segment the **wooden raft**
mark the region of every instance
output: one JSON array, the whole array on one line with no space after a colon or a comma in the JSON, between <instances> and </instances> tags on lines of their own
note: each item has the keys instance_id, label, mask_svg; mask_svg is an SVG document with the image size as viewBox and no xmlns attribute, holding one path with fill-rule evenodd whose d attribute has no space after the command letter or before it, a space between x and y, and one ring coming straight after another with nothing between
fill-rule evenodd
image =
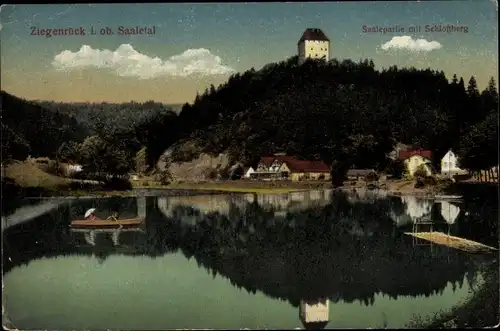
<instances>
[{"instance_id":1,"label":"wooden raft","mask_svg":"<svg viewBox=\"0 0 500 331\"><path fill-rule=\"evenodd\" d=\"M405 232L405 234L413 236L417 238L423 239L437 244L442 245L461 250L466 252L473 253L489 253L494 252L499 250L496 248L492 247L473 241L458 237L452 236L439 232L419 232L413 233L409 232Z\"/></svg>"},{"instance_id":2,"label":"wooden raft","mask_svg":"<svg viewBox=\"0 0 500 331\"><path fill-rule=\"evenodd\" d=\"M71 223L71 227L86 228L110 228L123 226L122 227L138 226L143 222L143 218L131 218L133 219L128 219L108 220L73 220Z\"/></svg>"}]
</instances>

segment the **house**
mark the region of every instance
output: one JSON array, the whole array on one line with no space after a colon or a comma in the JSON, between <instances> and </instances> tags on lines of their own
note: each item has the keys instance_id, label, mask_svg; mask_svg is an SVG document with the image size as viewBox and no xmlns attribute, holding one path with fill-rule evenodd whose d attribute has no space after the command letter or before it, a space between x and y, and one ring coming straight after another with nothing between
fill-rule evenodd
<instances>
[{"instance_id":1,"label":"house","mask_svg":"<svg viewBox=\"0 0 500 331\"><path fill-rule=\"evenodd\" d=\"M243 177L246 178L250 178L251 176L251 174L255 173L255 169L254 171L253 167L245 167L244 169L244 173Z\"/></svg>"},{"instance_id":2,"label":"house","mask_svg":"<svg viewBox=\"0 0 500 331\"><path fill-rule=\"evenodd\" d=\"M376 175L376 171L373 169L349 169L347 173L347 178L352 180L356 180L363 179L368 175L374 174L375 175Z\"/></svg>"},{"instance_id":3,"label":"house","mask_svg":"<svg viewBox=\"0 0 500 331\"><path fill-rule=\"evenodd\" d=\"M288 156L281 154L276 154L275 156L269 157L263 157L258 164L257 169L251 176L253 178L259 178L290 179L295 181L302 180L330 180L330 169L325 163L318 161L299 160L292 156Z\"/></svg>"},{"instance_id":4,"label":"house","mask_svg":"<svg viewBox=\"0 0 500 331\"><path fill-rule=\"evenodd\" d=\"M307 28L298 42L298 52L299 64L303 63L307 58L329 60L330 41L323 31L318 28Z\"/></svg>"},{"instance_id":5,"label":"house","mask_svg":"<svg viewBox=\"0 0 500 331\"><path fill-rule=\"evenodd\" d=\"M257 166L257 168L255 172L268 172L272 164L275 159L275 156L269 156L267 157L262 157Z\"/></svg>"},{"instance_id":6,"label":"house","mask_svg":"<svg viewBox=\"0 0 500 331\"><path fill-rule=\"evenodd\" d=\"M441 174L446 176L450 176L450 177L456 174L460 174L464 173L464 171L458 167L459 163L458 155L457 155L451 150L449 150L444 156L441 160Z\"/></svg>"},{"instance_id":7,"label":"house","mask_svg":"<svg viewBox=\"0 0 500 331\"><path fill-rule=\"evenodd\" d=\"M330 180L331 172L328 166L322 161L318 161L298 160L294 158L290 158L283 161L278 171L282 177L291 179L292 181L309 180Z\"/></svg>"},{"instance_id":8,"label":"house","mask_svg":"<svg viewBox=\"0 0 500 331\"><path fill-rule=\"evenodd\" d=\"M413 178L415 173L419 167L424 169L429 176L432 174L433 170L431 163L432 153L430 150L416 149L410 149L412 150L400 151L398 157L404 164L407 176L410 178Z\"/></svg>"}]
</instances>

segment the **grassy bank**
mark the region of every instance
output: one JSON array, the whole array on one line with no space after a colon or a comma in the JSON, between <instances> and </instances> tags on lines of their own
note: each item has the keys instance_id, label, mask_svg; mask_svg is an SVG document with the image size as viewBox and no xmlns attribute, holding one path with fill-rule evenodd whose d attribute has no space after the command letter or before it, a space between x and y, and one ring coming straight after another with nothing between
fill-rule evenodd
<instances>
[{"instance_id":1,"label":"grassy bank","mask_svg":"<svg viewBox=\"0 0 500 331\"><path fill-rule=\"evenodd\" d=\"M296 191L306 190L331 188L331 184L329 182L307 181L300 182L282 181L260 181L238 180L218 181L194 183L174 183L167 185L162 185L157 182L151 181L140 181L134 182L134 188L151 189L182 190L210 191L214 191L238 193L275 194L284 194Z\"/></svg>"},{"instance_id":2,"label":"grassy bank","mask_svg":"<svg viewBox=\"0 0 500 331\"><path fill-rule=\"evenodd\" d=\"M432 316L415 316L412 320L406 327L409 328L422 328L426 329L443 328L479 328L498 325L499 321L499 281L498 260L488 266L483 268L483 282L478 289L470 291L470 295L465 301L448 311L441 311Z\"/></svg>"},{"instance_id":3,"label":"grassy bank","mask_svg":"<svg viewBox=\"0 0 500 331\"><path fill-rule=\"evenodd\" d=\"M101 196L129 195L132 191L131 186L123 185L114 188L107 183L101 184L86 181L60 177L48 173L42 170L35 165L28 162L15 161L5 166L5 176L2 180L2 186L3 196L8 197L27 197L50 196L86 196L90 195Z\"/></svg>"},{"instance_id":4,"label":"grassy bank","mask_svg":"<svg viewBox=\"0 0 500 331\"><path fill-rule=\"evenodd\" d=\"M262 181L244 180L208 181L195 183L179 182L163 185L151 178L145 177L126 185L104 185L52 175L42 170L35 165L27 162L16 161L6 166L6 179L2 181L4 185L4 191L13 196L98 196L128 196L134 194L134 189L154 189L174 191L196 191L230 193L283 194L297 191L332 188L331 183L327 181L302 181L298 182L286 181ZM464 195L469 193L473 196L492 196L493 190L498 198L497 186L491 184L471 183L458 183L448 186L440 183L416 189L414 180L396 179L383 181L384 189L393 195L410 195L430 196L443 193ZM342 189L347 191L354 188L361 188L366 187L367 183L363 181L346 181Z\"/></svg>"}]
</instances>

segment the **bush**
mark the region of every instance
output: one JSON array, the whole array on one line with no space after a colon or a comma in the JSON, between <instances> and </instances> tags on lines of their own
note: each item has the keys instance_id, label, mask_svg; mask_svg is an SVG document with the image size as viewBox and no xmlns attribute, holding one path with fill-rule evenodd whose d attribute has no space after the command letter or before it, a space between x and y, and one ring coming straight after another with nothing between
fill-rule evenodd
<instances>
[{"instance_id":1,"label":"bush","mask_svg":"<svg viewBox=\"0 0 500 331\"><path fill-rule=\"evenodd\" d=\"M393 161L388 165L387 169L387 173L393 177L398 179L402 178L402 177L405 172L405 167L403 161L402 161L398 159Z\"/></svg>"},{"instance_id":2,"label":"bush","mask_svg":"<svg viewBox=\"0 0 500 331\"><path fill-rule=\"evenodd\" d=\"M161 170L163 171L159 171L155 176L157 181L162 185L169 185L172 181L173 178L172 177L171 173L167 170Z\"/></svg>"},{"instance_id":3,"label":"bush","mask_svg":"<svg viewBox=\"0 0 500 331\"><path fill-rule=\"evenodd\" d=\"M217 179L218 175L218 173L217 169L209 168L211 169L207 169L204 173L206 178L210 180L214 180Z\"/></svg>"},{"instance_id":4,"label":"bush","mask_svg":"<svg viewBox=\"0 0 500 331\"><path fill-rule=\"evenodd\" d=\"M433 186L437 184L437 181L435 177L431 176L418 176L416 180L415 188L422 188L428 186Z\"/></svg>"},{"instance_id":5,"label":"bush","mask_svg":"<svg viewBox=\"0 0 500 331\"><path fill-rule=\"evenodd\" d=\"M425 168L426 166L422 164L415 170L414 177L419 178L424 178L428 176L428 173Z\"/></svg>"},{"instance_id":6,"label":"bush","mask_svg":"<svg viewBox=\"0 0 500 331\"><path fill-rule=\"evenodd\" d=\"M64 169L60 163L51 160L46 164L39 164L38 167L44 171L50 174L57 176L65 176L65 172Z\"/></svg>"}]
</instances>

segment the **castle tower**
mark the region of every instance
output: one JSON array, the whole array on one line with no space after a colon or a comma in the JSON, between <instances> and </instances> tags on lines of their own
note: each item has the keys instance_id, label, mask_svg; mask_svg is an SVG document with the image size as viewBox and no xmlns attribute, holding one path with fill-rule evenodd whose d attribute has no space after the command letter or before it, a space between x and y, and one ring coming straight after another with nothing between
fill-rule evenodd
<instances>
[{"instance_id":1,"label":"castle tower","mask_svg":"<svg viewBox=\"0 0 500 331\"><path fill-rule=\"evenodd\" d=\"M308 58L329 60L330 41L321 29L317 28L307 28L298 42L298 51L299 63L302 63Z\"/></svg>"}]
</instances>

